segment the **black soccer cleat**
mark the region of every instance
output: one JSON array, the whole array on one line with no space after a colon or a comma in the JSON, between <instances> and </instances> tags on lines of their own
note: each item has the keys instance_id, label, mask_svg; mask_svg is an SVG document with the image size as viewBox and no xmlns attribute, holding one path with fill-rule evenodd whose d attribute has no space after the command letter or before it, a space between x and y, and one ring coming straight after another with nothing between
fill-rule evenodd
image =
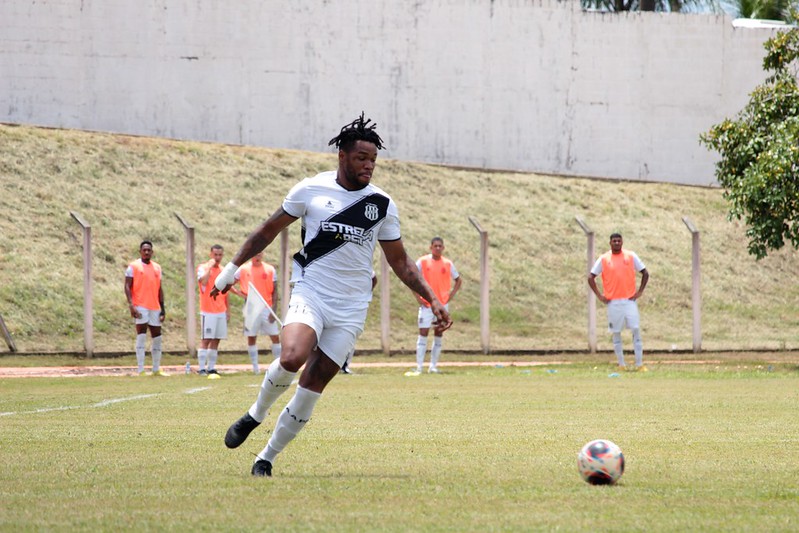
<instances>
[{"instance_id":1,"label":"black soccer cleat","mask_svg":"<svg viewBox=\"0 0 799 533\"><path fill-rule=\"evenodd\" d=\"M258 477L272 477L272 466L271 462L262 459L258 459L253 465L251 472L252 475Z\"/></svg>"},{"instance_id":2,"label":"black soccer cleat","mask_svg":"<svg viewBox=\"0 0 799 533\"><path fill-rule=\"evenodd\" d=\"M231 449L236 448L242 444L253 430L261 424L250 416L248 412L230 426L226 433L224 441L226 446Z\"/></svg>"}]
</instances>

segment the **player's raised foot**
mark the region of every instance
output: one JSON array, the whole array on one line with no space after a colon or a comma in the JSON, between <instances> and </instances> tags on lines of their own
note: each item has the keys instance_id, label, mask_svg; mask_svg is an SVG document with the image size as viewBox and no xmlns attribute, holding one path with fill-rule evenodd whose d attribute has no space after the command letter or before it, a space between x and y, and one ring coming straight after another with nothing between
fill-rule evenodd
<instances>
[{"instance_id":1,"label":"player's raised foot","mask_svg":"<svg viewBox=\"0 0 799 533\"><path fill-rule=\"evenodd\" d=\"M207 376L208 374L208 372L204 369L202 369L198 371L198 375L201 376Z\"/></svg>"},{"instance_id":2,"label":"player's raised foot","mask_svg":"<svg viewBox=\"0 0 799 533\"><path fill-rule=\"evenodd\" d=\"M253 430L261 424L252 417L247 412L240 418L230 426L226 433L224 441L226 446L231 449L236 448L242 444Z\"/></svg>"},{"instance_id":3,"label":"player's raised foot","mask_svg":"<svg viewBox=\"0 0 799 533\"><path fill-rule=\"evenodd\" d=\"M262 459L258 459L252 466L251 475L258 477L272 477L272 466L271 462Z\"/></svg>"},{"instance_id":4,"label":"player's raised foot","mask_svg":"<svg viewBox=\"0 0 799 533\"><path fill-rule=\"evenodd\" d=\"M170 374L161 370L156 370L158 371L153 371L152 375L154 376L161 377L170 377Z\"/></svg>"}]
</instances>

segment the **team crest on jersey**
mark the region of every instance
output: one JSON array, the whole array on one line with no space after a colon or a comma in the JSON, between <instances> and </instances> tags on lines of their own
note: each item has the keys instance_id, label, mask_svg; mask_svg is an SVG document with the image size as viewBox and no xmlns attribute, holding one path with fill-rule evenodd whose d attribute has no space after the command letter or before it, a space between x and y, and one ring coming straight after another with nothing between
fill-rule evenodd
<instances>
[{"instance_id":1,"label":"team crest on jersey","mask_svg":"<svg viewBox=\"0 0 799 533\"><path fill-rule=\"evenodd\" d=\"M379 210L377 205L370 203L366 203L365 206L364 216L369 220L374 221L378 219L379 215Z\"/></svg>"}]
</instances>

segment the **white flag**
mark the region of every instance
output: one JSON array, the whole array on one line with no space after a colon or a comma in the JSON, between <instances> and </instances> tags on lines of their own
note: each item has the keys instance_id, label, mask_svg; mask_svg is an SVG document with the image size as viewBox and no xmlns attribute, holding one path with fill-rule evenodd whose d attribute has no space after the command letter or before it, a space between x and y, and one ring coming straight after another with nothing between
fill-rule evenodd
<instances>
[{"instance_id":1,"label":"white flag","mask_svg":"<svg viewBox=\"0 0 799 533\"><path fill-rule=\"evenodd\" d=\"M260 314L265 310L268 310L270 314L274 317L280 327L283 327L282 322L255 287L250 281L248 287L248 294L244 309L244 321L246 329L252 331Z\"/></svg>"}]
</instances>

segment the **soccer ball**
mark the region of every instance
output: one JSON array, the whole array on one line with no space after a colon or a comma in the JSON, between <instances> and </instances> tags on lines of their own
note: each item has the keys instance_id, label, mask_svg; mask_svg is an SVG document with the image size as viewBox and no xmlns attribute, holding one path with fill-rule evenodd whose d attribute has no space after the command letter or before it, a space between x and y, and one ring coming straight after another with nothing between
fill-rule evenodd
<instances>
[{"instance_id":1,"label":"soccer ball","mask_svg":"<svg viewBox=\"0 0 799 533\"><path fill-rule=\"evenodd\" d=\"M598 439L587 443L579 452L577 460L579 473L586 482L593 485L607 485L616 483L624 472L625 460L621 450L617 445L608 440Z\"/></svg>"}]
</instances>

